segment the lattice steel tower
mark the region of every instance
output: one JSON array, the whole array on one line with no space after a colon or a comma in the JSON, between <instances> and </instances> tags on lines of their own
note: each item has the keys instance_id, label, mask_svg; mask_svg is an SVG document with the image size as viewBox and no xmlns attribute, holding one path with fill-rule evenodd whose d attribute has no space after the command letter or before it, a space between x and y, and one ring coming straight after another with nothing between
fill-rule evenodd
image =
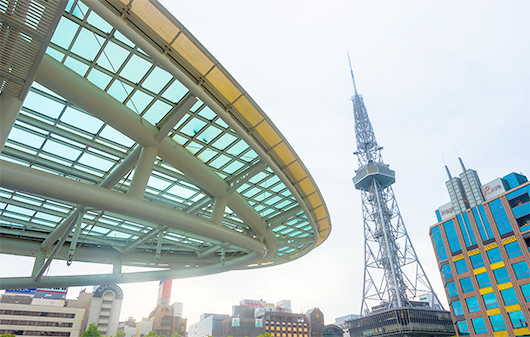
<instances>
[{"instance_id":1,"label":"lattice steel tower","mask_svg":"<svg viewBox=\"0 0 530 337\"><path fill-rule=\"evenodd\" d=\"M358 94L350 61L350 67L354 88L354 93L352 97L357 147L355 154L358 158L359 167L353 180L356 189L361 191L365 241L364 250L365 261L362 305L360 314L364 316L368 313L397 308L418 306L417 301L421 295L433 294L428 296L431 300L430 307L435 307L439 302L425 273L419 261L402 219L393 190L391 186L395 181L395 172L384 163L381 154L382 147L378 145L362 96Z\"/></svg>"}]
</instances>

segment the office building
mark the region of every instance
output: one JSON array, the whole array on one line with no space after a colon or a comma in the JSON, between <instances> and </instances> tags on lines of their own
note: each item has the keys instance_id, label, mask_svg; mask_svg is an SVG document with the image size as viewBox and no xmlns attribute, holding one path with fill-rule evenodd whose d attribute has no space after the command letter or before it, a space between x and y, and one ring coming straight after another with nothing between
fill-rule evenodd
<instances>
[{"instance_id":1,"label":"office building","mask_svg":"<svg viewBox=\"0 0 530 337\"><path fill-rule=\"evenodd\" d=\"M115 336L118 329L119 316L121 309L123 298L123 291L118 285L101 285L96 288L93 294L88 312L87 328L90 323L95 323L99 328L102 335L109 336Z\"/></svg>"},{"instance_id":2,"label":"office building","mask_svg":"<svg viewBox=\"0 0 530 337\"><path fill-rule=\"evenodd\" d=\"M222 322L231 316L227 315L206 313L201 315L200 321L194 324L190 325L188 335L188 337L207 337L205 336L220 337L222 334Z\"/></svg>"},{"instance_id":3,"label":"office building","mask_svg":"<svg viewBox=\"0 0 530 337\"><path fill-rule=\"evenodd\" d=\"M530 239L530 186L525 175L514 173L482 185L475 171L467 169L460 160L463 171L459 178L452 176L447 168L449 179L446 184L451 202L440 207L436 212L438 223L430 227L430 234L453 320L458 335L487 336L530 336L530 331L527 323L530 319L530 271L528 266L530 261L529 247Z\"/></svg>"}]
</instances>

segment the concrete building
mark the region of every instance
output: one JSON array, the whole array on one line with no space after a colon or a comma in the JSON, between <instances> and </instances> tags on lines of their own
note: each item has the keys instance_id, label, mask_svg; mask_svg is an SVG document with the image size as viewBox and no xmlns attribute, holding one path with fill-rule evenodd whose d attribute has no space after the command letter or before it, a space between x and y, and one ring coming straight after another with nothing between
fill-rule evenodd
<instances>
[{"instance_id":1,"label":"concrete building","mask_svg":"<svg viewBox=\"0 0 530 337\"><path fill-rule=\"evenodd\" d=\"M234 337L257 336L266 332L264 327L263 320L255 317L255 308L246 306L240 306L241 310L239 316L233 316L227 319L222 322L222 336L225 337L231 336Z\"/></svg>"},{"instance_id":2,"label":"concrete building","mask_svg":"<svg viewBox=\"0 0 530 337\"><path fill-rule=\"evenodd\" d=\"M311 326L310 319L304 314L277 312L267 312L264 316L265 330L273 337L307 337L311 336Z\"/></svg>"},{"instance_id":3,"label":"concrete building","mask_svg":"<svg viewBox=\"0 0 530 337\"><path fill-rule=\"evenodd\" d=\"M135 337L143 337L143 336L148 334L149 332L153 330L153 322L151 321L147 318L143 318L142 321L138 322L136 333L132 336Z\"/></svg>"},{"instance_id":4,"label":"concrete building","mask_svg":"<svg viewBox=\"0 0 530 337\"><path fill-rule=\"evenodd\" d=\"M116 285L101 285L94 291L88 313L87 327L91 323L97 324L102 334L106 336L115 336L118 329L119 316L121 309L123 298L123 293L120 287Z\"/></svg>"},{"instance_id":5,"label":"concrete building","mask_svg":"<svg viewBox=\"0 0 530 337\"><path fill-rule=\"evenodd\" d=\"M83 321L86 309L82 308L69 306L67 301L60 299L50 299L34 298L31 296L14 296L7 293L2 296L0 307L0 335L5 334L22 335L30 337L41 336L79 337L84 330ZM35 299L38 304L32 303Z\"/></svg>"},{"instance_id":6,"label":"concrete building","mask_svg":"<svg viewBox=\"0 0 530 337\"><path fill-rule=\"evenodd\" d=\"M118 323L118 331L124 331L125 335L125 337L131 337L136 334L138 327L138 325L136 321L133 317L129 317L127 321L121 322Z\"/></svg>"},{"instance_id":7,"label":"concrete building","mask_svg":"<svg viewBox=\"0 0 530 337\"><path fill-rule=\"evenodd\" d=\"M183 304L179 302L175 302L169 306L171 295L172 280L166 280L164 281L160 281L159 286L159 290L156 308L149 314L149 321L153 322L152 329L156 331L159 335L163 334L168 337L177 333L182 336L186 336L187 319L182 317L183 311Z\"/></svg>"},{"instance_id":8,"label":"concrete building","mask_svg":"<svg viewBox=\"0 0 530 337\"><path fill-rule=\"evenodd\" d=\"M515 173L496 179L482 186L475 171L466 169L461 161L463 173L458 178L449 176L447 184L451 202L440 207L436 212L438 223L430 227L430 234L450 308L453 321L459 335L486 336L530 336L530 331L527 323L530 319L530 272L529 268L530 256L529 250L530 236L530 186L525 176Z\"/></svg>"}]
</instances>

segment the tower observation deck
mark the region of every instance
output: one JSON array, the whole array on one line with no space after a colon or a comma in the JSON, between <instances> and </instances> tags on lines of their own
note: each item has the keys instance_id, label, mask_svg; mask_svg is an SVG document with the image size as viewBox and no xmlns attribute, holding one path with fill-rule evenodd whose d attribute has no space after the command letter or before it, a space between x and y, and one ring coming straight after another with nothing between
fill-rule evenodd
<instances>
[{"instance_id":1,"label":"tower observation deck","mask_svg":"<svg viewBox=\"0 0 530 337\"><path fill-rule=\"evenodd\" d=\"M355 92L352 97L357 148L354 153L357 157L359 166L353 179L354 187L361 191L365 243L364 248L364 272L363 295L360 312L361 317L347 322L350 336L444 336L455 335L449 312L444 311L421 265L407 232L399 210L392 186L395 181L395 172L385 164L381 155L382 148L378 144L362 96L358 94L350 62L350 68Z\"/></svg>"}]
</instances>

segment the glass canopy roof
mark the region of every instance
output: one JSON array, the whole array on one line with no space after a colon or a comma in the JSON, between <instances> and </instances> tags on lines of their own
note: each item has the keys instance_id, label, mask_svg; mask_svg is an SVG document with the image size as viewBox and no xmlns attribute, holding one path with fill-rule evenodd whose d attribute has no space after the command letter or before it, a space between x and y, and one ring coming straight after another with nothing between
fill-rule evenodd
<instances>
[{"instance_id":1,"label":"glass canopy roof","mask_svg":"<svg viewBox=\"0 0 530 337\"><path fill-rule=\"evenodd\" d=\"M214 231L187 229L176 224L161 224L109 208L104 209L27 190L13 187L3 178L0 191L0 232L4 244L1 252L35 256L36 247L61 228L71 224L64 237L71 249L59 250L55 257L69 262L84 261L155 267L165 270L206 268L205 273L244 268L268 266L286 262L304 255L324 241L330 233L328 212L314 181L285 139L251 98L189 32L158 3L146 0L102 1L86 1L70 0L45 52L43 63L60 63L67 73L75 72L78 79L98 88L99 95L109 95L132 111L143 125L154 126L163 134L157 141L188 150L199 172L205 167L217 176L214 180L228 190L220 193L169 160L159 151L154 158L143 196L143 202L175 210L175 219L185 212L212 224L218 215L222 217L218 225L230 235L244 236L266 244L261 257L244 260L253 253L253 248L218 238ZM75 97L68 97L39 82L39 69L1 153L0 158L5 166L8 162L85 184L107 187L121 195L128 194L136 178L136 163L142 161L142 141L98 113L77 105ZM110 177L127 165L129 159L134 163L108 187ZM13 248L20 240L34 243L26 248ZM123 27L108 19L113 15L124 22ZM244 263L231 266L229 262L238 258ZM93 247L102 250L105 254L91 254ZM237 202L234 198L243 198L245 206ZM197 88L204 90L205 94L197 96ZM165 57L167 63L161 64L160 57ZM207 270L214 265L220 269Z\"/></svg>"}]
</instances>

